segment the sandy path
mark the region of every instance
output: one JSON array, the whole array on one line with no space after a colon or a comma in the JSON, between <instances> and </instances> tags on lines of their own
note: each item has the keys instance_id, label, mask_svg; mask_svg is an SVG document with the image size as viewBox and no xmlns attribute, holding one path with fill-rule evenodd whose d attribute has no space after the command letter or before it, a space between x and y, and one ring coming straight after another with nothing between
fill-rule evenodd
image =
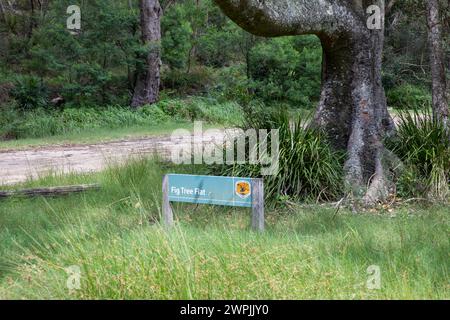
<instances>
[{"instance_id":1,"label":"sandy path","mask_svg":"<svg viewBox=\"0 0 450 320\"><path fill-rule=\"evenodd\" d=\"M95 172L103 170L110 162L121 162L134 156L157 154L166 159L170 157L172 148L187 143L182 139L172 140L170 136L157 136L140 139L118 141L96 144L65 146L54 146L35 148L25 150L13 151L0 151L0 185L7 185L25 181L30 178L35 178L43 175L49 172L62 173L68 173L72 172L81 173ZM203 134L203 144L214 143L215 137L211 135Z\"/></svg>"}]
</instances>

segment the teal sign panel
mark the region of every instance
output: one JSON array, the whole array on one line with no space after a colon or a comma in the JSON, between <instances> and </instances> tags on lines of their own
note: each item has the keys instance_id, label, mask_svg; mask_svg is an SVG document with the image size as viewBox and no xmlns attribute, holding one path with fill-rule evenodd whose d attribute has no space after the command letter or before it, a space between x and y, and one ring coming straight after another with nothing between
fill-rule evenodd
<instances>
[{"instance_id":1,"label":"teal sign panel","mask_svg":"<svg viewBox=\"0 0 450 320\"><path fill-rule=\"evenodd\" d=\"M252 179L248 178L209 176L170 174L168 176L168 189L169 201L174 202L181 202L199 204L207 204L242 207L252 207Z\"/></svg>"}]
</instances>

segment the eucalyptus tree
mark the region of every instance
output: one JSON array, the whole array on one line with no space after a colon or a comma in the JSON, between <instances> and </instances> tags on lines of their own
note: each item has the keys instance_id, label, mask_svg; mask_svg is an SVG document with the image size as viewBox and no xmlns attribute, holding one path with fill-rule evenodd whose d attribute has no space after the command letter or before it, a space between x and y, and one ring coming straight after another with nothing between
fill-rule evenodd
<instances>
[{"instance_id":1,"label":"eucalyptus tree","mask_svg":"<svg viewBox=\"0 0 450 320\"><path fill-rule=\"evenodd\" d=\"M442 46L442 29L440 19L439 0L428 0L426 7L427 11L428 33L428 41L430 56L430 62L432 82L432 90L433 112L434 117L443 123L447 130L450 128L449 117L448 96L444 54Z\"/></svg>"},{"instance_id":2,"label":"eucalyptus tree","mask_svg":"<svg viewBox=\"0 0 450 320\"><path fill-rule=\"evenodd\" d=\"M385 94L382 84L381 66L384 37L384 22L385 0L214 0L224 13L244 29L257 36L274 37L313 34L320 39L323 49L323 77L321 97L314 119L314 124L326 131L333 145L337 148L346 150L348 156L345 164L346 184L356 197L362 197L365 202L369 204L386 199L392 185L391 170L394 166L393 155L383 146L383 139L394 132L395 126L387 110Z\"/></svg>"},{"instance_id":3,"label":"eucalyptus tree","mask_svg":"<svg viewBox=\"0 0 450 320\"><path fill-rule=\"evenodd\" d=\"M161 43L161 23L162 9L159 0L140 0L139 4L140 10L141 38L143 43L149 47L146 54L144 67L140 70L138 72L132 100L132 107L136 108L148 104L152 104L158 101L159 96L160 78L161 56L160 41Z\"/></svg>"}]
</instances>

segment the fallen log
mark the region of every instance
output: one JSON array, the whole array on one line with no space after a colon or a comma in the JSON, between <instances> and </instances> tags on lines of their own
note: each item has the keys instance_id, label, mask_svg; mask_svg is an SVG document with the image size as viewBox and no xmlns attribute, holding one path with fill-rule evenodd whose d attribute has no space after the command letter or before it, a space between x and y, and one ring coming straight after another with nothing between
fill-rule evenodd
<instances>
[{"instance_id":1,"label":"fallen log","mask_svg":"<svg viewBox=\"0 0 450 320\"><path fill-rule=\"evenodd\" d=\"M100 184L85 184L83 185L60 186L54 187L40 188L28 189L9 191L0 191L0 198L6 198L18 196L25 196L29 197L40 196L59 196L83 192L100 189Z\"/></svg>"}]
</instances>

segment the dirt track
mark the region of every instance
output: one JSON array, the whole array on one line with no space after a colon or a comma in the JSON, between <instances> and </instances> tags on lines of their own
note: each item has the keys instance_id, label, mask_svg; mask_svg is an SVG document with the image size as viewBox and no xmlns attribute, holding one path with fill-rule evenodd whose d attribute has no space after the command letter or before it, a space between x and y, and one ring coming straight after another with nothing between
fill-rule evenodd
<instances>
[{"instance_id":1,"label":"dirt track","mask_svg":"<svg viewBox=\"0 0 450 320\"><path fill-rule=\"evenodd\" d=\"M43 175L49 172L62 173L68 173L72 172L81 173L95 172L103 170L109 162L120 162L134 156L154 154L157 154L163 158L168 158L173 148L184 143L182 139L172 141L171 136L155 136L146 138L117 141L95 144L41 147L24 150L14 151L0 151L0 185L8 185L25 181L30 178L35 178ZM203 144L213 143L214 136L203 134ZM221 138L236 134L232 129L226 133L222 133ZM399 120L399 117L393 117L396 124Z\"/></svg>"},{"instance_id":2,"label":"dirt track","mask_svg":"<svg viewBox=\"0 0 450 320\"><path fill-rule=\"evenodd\" d=\"M132 140L127 140L96 144L42 147L16 151L0 151L0 185L7 185L22 182L30 178L35 178L43 175L48 172L63 173L75 172L79 173L83 173L100 171L106 167L108 163L115 162L120 162L135 156L157 154L164 158L169 158L173 147L183 145L183 139L173 140L168 136L156 136ZM203 144L211 143L214 141L214 137L210 135L203 135Z\"/></svg>"}]
</instances>

